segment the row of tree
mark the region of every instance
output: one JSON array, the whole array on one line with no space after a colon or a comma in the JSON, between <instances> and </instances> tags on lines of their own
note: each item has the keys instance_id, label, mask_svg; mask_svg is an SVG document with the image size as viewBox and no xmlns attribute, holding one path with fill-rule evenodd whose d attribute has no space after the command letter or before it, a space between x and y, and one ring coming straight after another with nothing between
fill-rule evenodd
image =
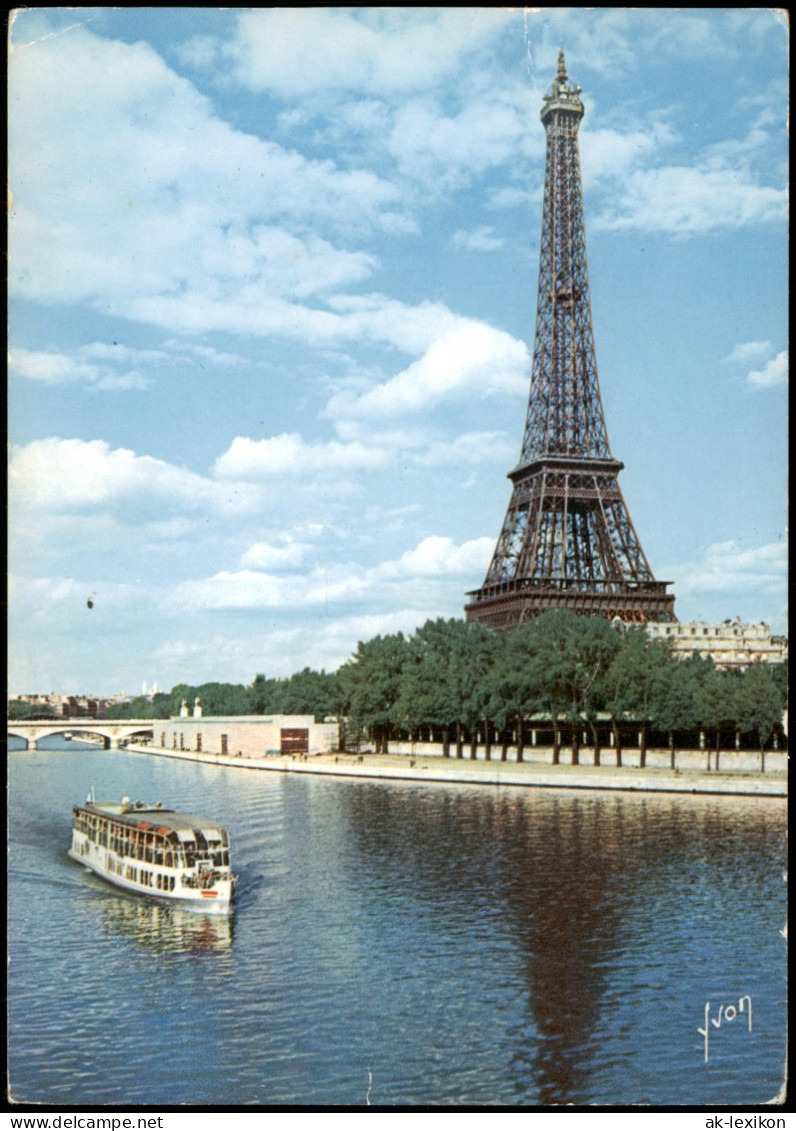
<instances>
[{"instance_id":1,"label":"row of tree","mask_svg":"<svg viewBox=\"0 0 796 1131\"><path fill-rule=\"evenodd\" d=\"M710 659L697 656L685 660L673 657L667 641L651 639L642 628L618 627L600 617L583 617L559 609L529 621L510 634L496 634L480 624L440 619L427 622L411 636L398 633L359 643L353 657L332 674L307 668L287 678L269 678L259 673L249 686L219 683L179 684L170 691L108 708L109 719L177 717L184 702L191 708L199 697L204 715L312 714L318 719L333 716L345 721L345 741L350 748L364 741L385 752L391 738L439 737L447 754L453 744L460 757L464 743L485 745L488 758L493 744L499 744L504 758L508 744L516 745L521 759L525 732L531 720L551 734L555 762L564 741L571 745L574 763L585 732L598 760L609 727L618 763L630 728L639 733L643 765L648 732L665 733L673 756L677 737L696 730L709 732L716 752L730 736L742 735L757 742L762 752L781 723L787 695L786 665L753 664L742 672L717 670Z\"/></svg>"},{"instance_id":2,"label":"row of tree","mask_svg":"<svg viewBox=\"0 0 796 1131\"><path fill-rule=\"evenodd\" d=\"M203 715L224 716L279 714L313 715L319 720L338 713L340 705L335 693L336 679L334 675L306 668L288 678L269 678L259 673L250 685L211 682L198 685L178 684L167 693L158 693L151 697L137 697L124 704L115 704L107 708L106 718L163 719L178 716L184 702L192 710L197 698L201 703Z\"/></svg>"},{"instance_id":3,"label":"row of tree","mask_svg":"<svg viewBox=\"0 0 796 1131\"><path fill-rule=\"evenodd\" d=\"M553 757L557 762L563 741L570 743L574 763L585 731L599 763L606 729L609 725L618 764L629 727L639 732L643 766L649 730L666 733L673 759L677 734L708 730L717 753L728 734L754 737L762 751L781 723L787 694L785 665L754 664L743 671L718 671L708 657L674 658L667 641L651 639L642 628L617 628L603 618L579 616L559 609L527 622L512 633L498 635L478 624L439 620L428 622L408 639L398 634L360 643L353 659L336 672L349 722L365 730L379 749L386 750L389 737L401 730L413 738L424 723L440 726L446 747L453 737L460 755L463 740L484 743L489 758L493 739L499 740L504 758L508 742L516 743L520 759L527 721L535 716L552 733Z\"/></svg>"}]
</instances>

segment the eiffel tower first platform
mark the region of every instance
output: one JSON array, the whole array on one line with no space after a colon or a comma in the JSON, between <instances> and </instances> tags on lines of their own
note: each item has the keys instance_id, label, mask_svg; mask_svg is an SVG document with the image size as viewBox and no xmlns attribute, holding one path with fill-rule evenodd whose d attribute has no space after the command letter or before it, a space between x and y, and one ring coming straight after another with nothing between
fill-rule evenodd
<instances>
[{"instance_id":1,"label":"eiffel tower first platform","mask_svg":"<svg viewBox=\"0 0 796 1131\"><path fill-rule=\"evenodd\" d=\"M546 133L546 160L536 326L530 393L520 463L509 473L513 489L504 523L483 586L470 594L465 610L467 621L480 621L497 630L510 630L529 618L556 607L628 622L675 622L674 597L666 592L667 583L655 580L632 523L617 479L624 465L611 455L600 394L591 315L577 130L584 112L579 88L567 77L564 56L560 51L557 74L540 113Z\"/></svg>"}]
</instances>

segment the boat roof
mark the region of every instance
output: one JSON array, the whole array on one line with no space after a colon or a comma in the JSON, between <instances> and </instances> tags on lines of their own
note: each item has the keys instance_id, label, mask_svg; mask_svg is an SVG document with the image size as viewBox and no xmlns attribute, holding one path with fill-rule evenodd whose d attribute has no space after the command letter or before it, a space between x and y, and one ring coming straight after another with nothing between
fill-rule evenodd
<instances>
[{"instance_id":1,"label":"boat roof","mask_svg":"<svg viewBox=\"0 0 796 1131\"><path fill-rule=\"evenodd\" d=\"M147 804L137 801L131 803L125 800L121 802L115 801L87 801L81 808L98 813L133 827L151 829L155 831L164 830L182 832L198 830L204 832L221 830L222 826L217 822L210 819L176 811L162 807L159 803L155 805Z\"/></svg>"}]
</instances>

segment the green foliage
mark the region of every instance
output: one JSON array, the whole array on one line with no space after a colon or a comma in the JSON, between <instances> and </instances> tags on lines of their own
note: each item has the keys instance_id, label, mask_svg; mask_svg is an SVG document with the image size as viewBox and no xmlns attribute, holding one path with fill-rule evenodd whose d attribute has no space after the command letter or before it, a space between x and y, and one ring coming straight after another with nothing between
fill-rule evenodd
<instances>
[{"instance_id":1,"label":"green foliage","mask_svg":"<svg viewBox=\"0 0 796 1131\"><path fill-rule=\"evenodd\" d=\"M780 709L782 713L786 709L788 700L788 662L782 662L777 664L767 665L767 670L770 671L774 684L778 691L780 698Z\"/></svg>"},{"instance_id":2,"label":"green foliage","mask_svg":"<svg viewBox=\"0 0 796 1131\"><path fill-rule=\"evenodd\" d=\"M700 716L701 689L714 671L712 660L694 654L686 660L673 658L656 672L651 702L650 723L659 729L667 731L694 729L702 720Z\"/></svg>"},{"instance_id":3,"label":"green foliage","mask_svg":"<svg viewBox=\"0 0 796 1131\"><path fill-rule=\"evenodd\" d=\"M197 697L206 716L289 714L347 718L350 734L365 730L382 750L391 731L415 731L420 725L474 729L487 720L502 730L536 713L548 716L557 730L562 723L571 727L574 757L578 731L588 725L596 737L597 716L607 713L613 721L617 744L622 721L670 732L706 728L719 732L731 726L757 735L762 747L780 722L787 698L787 665L753 665L744 674L716 671L711 660L697 656L684 660L671 655L669 642L651 639L642 628L623 626L620 630L602 617L581 617L567 610L554 610L530 620L512 632L498 635L480 624L441 618L428 621L407 638L401 632L358 643L354 656L332 674L307 667L285 679L258 673L249 686L211 682L199 685L177 684L170 691L108 708L109 719L177 717L184 701L192 714ZM54 712L19 701L9 701L9 719Z\"/></svg>"},{"instance_id":4,"label":"green foliage","mask_svg":"<svg viewBox=\"0 0 796 1131\"><path fill-rule=\"evenodd\" d=\"M43 703L32 703L22 700L8 700L7 720L29 720L53 718L60 717L51 705Z\"/></svg>"},{"instance_id":5,"label":"green foliage","mask_svg":"<svg viewBox=\"0 0 796 1131\"><path fill-rule=\"evenodd\" d=\"M618 635L617 647L610 663L603 676L602 685L605 709L615 719L629 718L637 721L649 723L655 721L668 673L684 665L671 659L669 645L663 641L651 640L643 628L631 627Z\"/></svg>"},{"instance_id":6,"label":"green foliage","mask_svg":"<svg viewBox=\"0 0 796 1131\"><path fill-rule=\"evenodd\" d=\"M545 709L546 703L543 689L539 681L541 667L538 653L539 641L535 629L535 622L529 621L510 634L495 638L495 663L488 680L489 702L489 713L499 727L503 730L513 718L532 714Z\"/></svg>"},{"instance_id":7,"label":"green foliage","mask_svg":"<svg viewBox=\"0 0 796 1131\"><path fill-rule=\"evenodd\" d=\"M533 662L528 673L530 681L536 688L551 716L561 715L572 724L594 717L601 704L604 678L620 647L620 638L610 622L598 617L581 617L567 610L556 610L543 614L528 625L533 647Z\"/></svg>"},{"instance_id":8,"label":"green foliage","mask_svg":"<svg viewBox=\"0 0 796 1131\"><path fill-rule=\"evenodd\" d=\"M741 685L736 693L734 721L742 732L756 733L761 751L782 719L784 706L782 685L771 665L758 663L751 666L744 674Z\"/></svg>"},{"instance_id":9,"label":"green foliage","mask_svg":"<svg viewBox=\"0 0 796 1131\"><path fill-rule=\"evenodd\" d=\"M495 659L496 637L481 625L439 618L422 626L406 644L404 660L400 667L400 680L394 715L397 723L410 730L421 723L434 724L446 727L460 722L471 725L488 716L491 703L491 675Z\"/></svg>"},{"instance_id":10,"label":"green foliage","mask_svg":"<svg viewBox=\"0 0 796 1131\"><path fill-rule=\"evenodd\" d=\"M713 729L718 729L732 725L737 719L741 702L741 691L745 677L738 673L713 669L708 672L697 688L694 699L698 721L703 726Z\"/></svg>"},{"instance_id":11,"label":"green foliage","mask_svg":"<svg viewBox=\"0 0 796 1131\"><path fill-rule=\"evenodd\" d=\"M172 716L171 701L171 695L164 693L157 693L152 699L142 696L135 697L125 704L109 704L106 710L106 717L110 720L141 719L166 719Z\"/></svg>"},{"instance_id":12,"label":"green foliage","mask_svg":"<svg viewBox=\"0 0 796 1131\"><path fill-rule=\"evenodd\" d=\"M378 636L366 643L359 642L354 657L339 669L338 674L343 709L356 724L367 727L386 726L396 721L396 704L400 693L402 672L407 659L407 644L402 632L388 636Z\"/></svg>"}]
</instances>

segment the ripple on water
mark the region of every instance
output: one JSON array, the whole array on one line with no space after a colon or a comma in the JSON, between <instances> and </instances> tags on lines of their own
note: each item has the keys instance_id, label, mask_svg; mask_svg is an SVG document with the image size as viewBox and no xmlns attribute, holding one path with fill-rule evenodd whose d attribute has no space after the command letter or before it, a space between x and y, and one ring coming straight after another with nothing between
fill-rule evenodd
<instances>
[{"instance_id":1,"label":"ripple on water","mask_svg":"<svg viewBox=\"0 0 796 1131\"><path fill-rule=\"evenodd\" d=\"M340 1105L373 1104L758 1103L777 1091L784 1052L784 803L763 799L637 796L328 780L265 774L91 750L10 757L9 956L9 1065L14 1098L55 1104ZM211 917L121 895L67 859L70 809L92 783L97 796L147 798L217 818L231 829L240 887L235 915ZM741 991L753 994L756 1031L722 1030L712 1044L708 1073L698 1032L706 1001L733 1000Z\"/></svg>"}]
</instances>

